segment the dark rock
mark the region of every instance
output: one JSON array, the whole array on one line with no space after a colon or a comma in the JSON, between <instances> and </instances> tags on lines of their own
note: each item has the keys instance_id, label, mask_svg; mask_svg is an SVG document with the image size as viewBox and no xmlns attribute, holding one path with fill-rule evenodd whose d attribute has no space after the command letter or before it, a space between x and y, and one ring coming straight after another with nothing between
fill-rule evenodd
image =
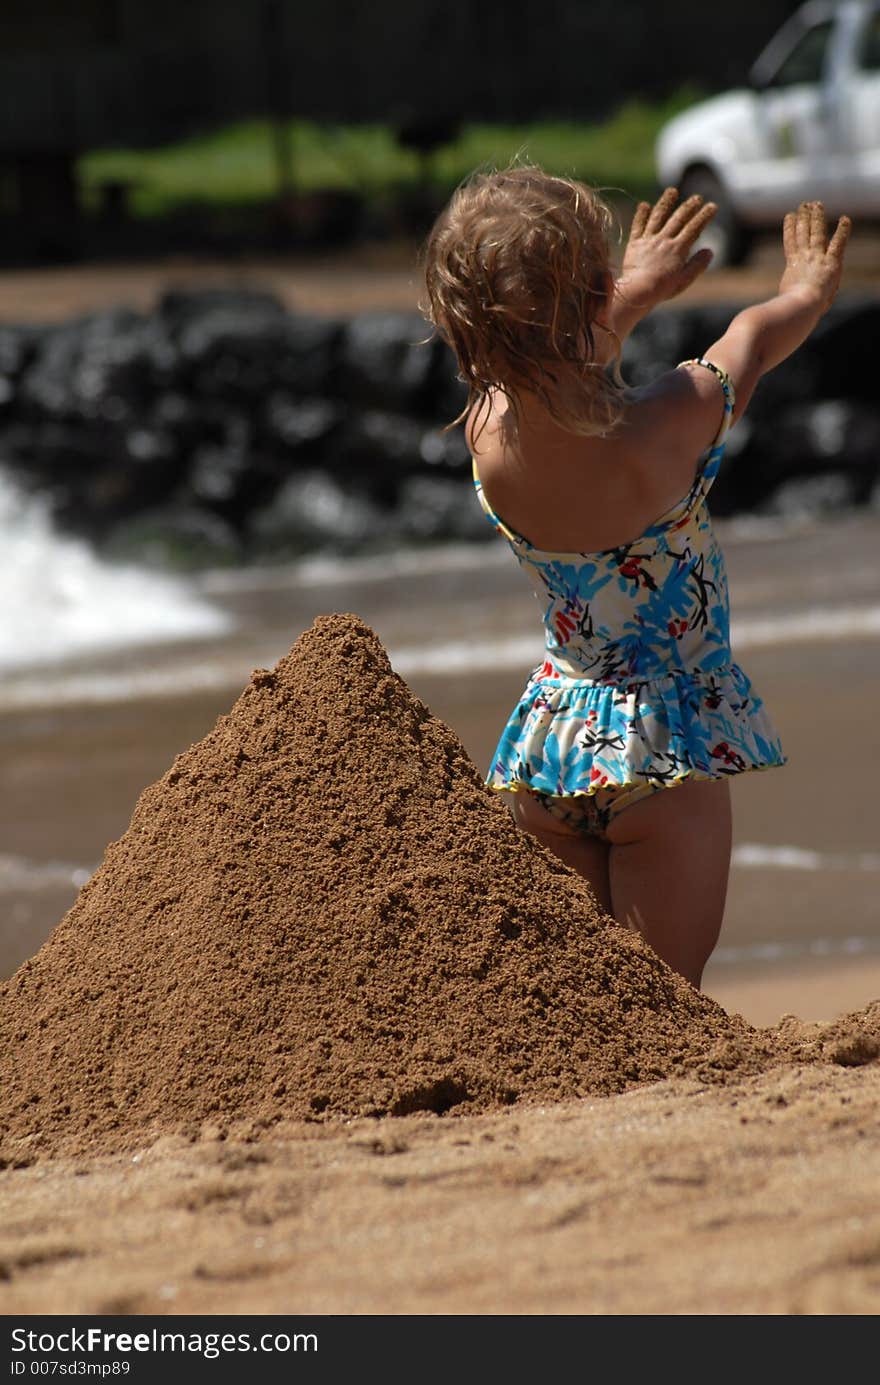
<instances>
[{"instance_id":1,"label":"dark rock","mask_svg":"<svg viewBox=\"0 0 880 1385\"><path fill-rule=\"evenodd\" d=\"M295 314L287 317L278 340L275 379L276 387L283 391L305 396L334 395L340 393L340 356L345 324L336 319Z\"/></svg>"},{"instance_id":2,"label":"dark rock","mask_svg":"<svg viewBox=\"0 0 880 1385\"><path fill-rule=\"evenodd\" d=\"M282 479L274 459L245 448L229 445L225 447L206 446L198 450L192 462L186 493L192 502L222 516L240 533L245 529L249 515L254 508L266 504L276 492Z\"/></svg>"},{"instance_id":3,"label":"dark rock","mask_svg":"<svg viewBox=\"0 0 880 1385\"><path fill-rule=\"evenodd\" d=\"M208 291L167 294L160 304L159 316L181 356L183 370L190 389L200 396L254 400L269 390L280 387L299 393L326 392L332 385L341 325L331 319L289 314L274 296L257 292Z\"/></svg>"},{"instance_id":4,"label":"dark rock","mask_svg":"<svg viewBox=\"0 0 880 1385\"><path fill-rule=\"evenodd\" d=\"M108 524L119 518L155 505L175 491L181 472L181 461L174 437L169 433L143 426L134 426L109 438L104 434L99 455L95 448L85 450L90 436L85 429L74 435L81 450L60 451L56 456L57 469L51 480L54 513L57 520L81 533L104 533Z\"/></svg>"},{"instance_id":5,"label":"dark rock","mask_svg":"<svg viewBox=\"0 0 880 1385\"><path fill-rule=\"evenodd\" d=\"M637 387L646 385L687 357L697 354L703 349L693 350L693 342L698 339L702 342L704 334L702 318L699 325L689 324L681 313L671 309L664 309L645 319L624 342L620 360L621 372L628 386Z\"/></svg>"},{"instance_id":6,"label":"dark rock","mask_svg":"<svg viewBox=\"0 0 880 1385\"><path fill-rule=\"evenodd\" d=\"M78 416L89 419L104 419L116 423L138 417L153 396L159 383L173 375L177 358L170 341L159 329L156 322L125 309L95 316L86 323L82 334L80 351L70 383L74 409Z\"/></svg>"},{"instance_id":7,"label":"dark rock","mask_svg":"<svg viewBox=\"0 0 880 1385\"><path fill-rule=\"evenodd\" d=\"M789 519L811 519L848 509L856 502L856 480L853 476L834 472L825 472L816 475L789 480L775 490L763 508L765 513Z\"/></svg>"},{"instance_id":8,"label":"dark rock","mask_svg":"<svg viewBox=\"0 0 880 1385\"><path fill-rule=\"evenodd\" d=\"M139 423L126 430L124 438L124 451L121 455L122 463L133 475L133 488L141 502L148 486L152 497L163 491L179 478L180 456L177 437L170 430Z\"/></svg>"},{"instance_id":9,"label":"dark rock","mask_svg":"<svg viewBox=\"0 0 880 1385\"><path fill-rule=\"evenodd\" d=\"M415 313L364 313L348 322L289 313L271 293L218 289L167 293L155 313L144 315L126 308L96 314L54 327L0 326L0 458L29 489L47 491L54 514L67 527L102 539L138 513L151 517L145 533L156 533L167 520L182 545L200 513L214 537L192 542L192 551L223 551L220 535L245 534L250 547L287 554L336 545L345 549L395 538L470 538L479 514L458 496L471 462L462 427L442 428L460 413L467 396L450 352ZM879 492L880 436L873 362L880 300L839 300L802 348L760 382L744 418L731 433L710 503L715 514L865 503ZM670 306L647 318L624 344L623 372L630 385L644 384L685 359L708 353L737 311L729 305L686 307Z\"/></svg>"},{"instance_id":10,"label":"dark rock","mask_svg":"<svg viewBox=\"0 0 880 1385\"><path fill-rule=\"evenodd\" d=\"M310 471L287 479L271 503L251 515L248 526L248 540L251 553L276 558L297 556L321 547L336 551L353 551L388 534L389 518L362 490L340 485L337 480L321 471Z\"/></svg>"},{"instance_id":11,"label":"dark rock","mask_svg":"<svg viewBox=\"0 0 880 1385\"><path fill-rule=\"evenodd\" d=\"M343 388L351 402L373 409L384 409L419 414L429 409L435 356L439 346L420 314L400 312L366 312L352 318L345 329L341 350Z\"/></svg>"},{"instance_id":12,"label":"dark rock","mask_svg":"<svg viewBox=\"0 0 880 1385\"><path fill-rule=\"evenodd\" d=\"M755 426L774 436L780 417L794 408L801 407L810 399L821 398L824 392L822 388L819 361L808 344L760 379L748 407L748 415Z\"/></svg>"},{"instance_id":13,"label":"dark rock","mask_svg":"<svg viewBox=\"0 0 880 1385\"><path fill-rule=\"evenodd\" d=\"M867 497L880 466L880 418L876 409L864 403L838 399L821 399L817 402L803 402L779 411L772 433L772 458L769 468L770 477L775 484L794 476L828 471L832 468L862 479L856 483L863 499Z\"/></svg>"},{"instance_id":14,"label":"dark rock","mask_svg":"<svg viewBox=\"0 0 880 1385\"><path fill-rule=\"evenodd\" d=\"M124 308L88 317L42 334L31 365L23 373L22 400L29 413L119 424L136 417L165 381L174 375L178 356L159 323Z\"/></svg>"},{"instance_id":15,"label":"dark rock","mask_svg":"<svg viewBox=\"0 0 880 1385\"><path fill-rule=\"evenodd\" d=\"M414 540L449 540L474 541L492 537L492 530L479 506L475 504L472 484L468 481L439 476L412 476L403 481L399 494L397 524L402 537Z\"/></svg>"},{"instance_id":16,"label":"dark rock","mask_svg":"<svg viewBox=\"0 0 880 1385\"><path fill-rule=\"evenodd\" d=\"M248 455L240 449L229 449L207 446L198 450L192 463L189 480L189 490L198 501L202 501L212 508L238 507L241 488L248 475Z\"/></svg>"},{"instance_id":17,"label":"dark rock","mask_svg":"<svg viewBox=\"0 0 880 1385\"><path fill-rule=\"evenodd\" d=\"M278 391L269 397L266 407L261 431L268 445L289 458L305 458L313 462L320 460L325 450L325 445L342 424L346 416L345 407L335 401L322 398L298 398L290 394Z\"/></svg>"},{"instance_id":18,"label":"dark rock","mask_svg":"<svg viewBox=\"0 0 880 1385\"><path fill-rule=\"evenodd\" d=\"M32 479L56 491L62 486L74 491L81 485L87 484L90 478L127 463L130 459L126 447L126 429L97 424L85 425L62 421L46 421L19 430L18 460ZM25 437L29 440L27 447L23 446Z\"/></svg>"},{"instance_id":19,"label":"dark rock","mask_svg":"<svg viewBox=\"0 0 880 1385\"><path fill-rule=\"evenodd\" d=\"M471 468L471 458L462 427L458 426L448 431L438 428L428 429L423 433L419 447L420 459L430 468L442 471L457 472Z\"/></svg>"},{"instance_id":20,"label":"dark rock","mask_svg":"<svg viewBox=\"0 0 880 1385\"><path fill-rule=\"evenodd\" d=\"M363 486L382 505L393 506L402 477L409 472L418 471L422 467L421 448L425 432L424 425L404 415L370 410L352 413L342 429L334 436L326 456L327 464L336 471Z\"/></svg>"},{"instance_id":21,"label":"dark rock","mask_svg":"<svg viewBox=\"0 0 880 1385\"><path fill-rule=\"evenodd\" d=\"M20 380L38 348L41 330L37 328L9 324L0 326L0 415L13 412L18 397Z\"/></svg>"},{"instance_id":22,"label":"dark rock","mask_svg":"<svg viewBox=\"0 0 880 1385\"><path fill-rule=\"evenodd\" d=\"M718 517L756 510L773 490L772 460L765 445L766 434L756 428L747 413L734 427L729 434L719 473L711 488L709 502L712 513Z\"/></svg>"},{"instance_id":23,"label":"dark rock","mask_svg":"<svg viewBox=\"0 0 880 1385\"><path fill-rule=\"evenodd\" d=\"M233 318L258 318L264 321L283 321L286 316L286 309L279 299L270 292L254 289L217 288L179 288L167 291L160 299L157 308L157 315L164 323L172 336L177 337L192 323L201 319L207 314L218 312Z\"/></svg>"},{"instance_id":24,"label":"dark rock","mask_svg":"<svg viewBox=\"0 0 880 1385\"><path fill-rule=\"evenodd\" d=\"M0 419L0 467L6 467L20 474L20 480L34 488L39 482L40 474L36 465L35 450L35 430L33 425L16 417L14 409L11 414Z\"/></svg>"},{"instance_id":25,"label":"dark rock","mask_svg":"<svg viewBox=\"0 0 880 1385\"><path fill-rule=\"evenodd\" d=\"M182 474L178 497L195 506L202 506L224 518L238 530L242 529L250 510L271 498L281 481L289 472L289 465L283 457L269 450L258 436L256 420L237 409L215 402L203 404L195 434L187 451L187 464Z\"/></svg>"},{"instance_id":26,"label":"dark rock","mask_svg":"<svg viewBox=\"0 0 880 1385\"><path fill-rule=\"evenodd\" d=\"M688 310L666 306L643 320L624 341L620 360L622 376L630 387L644 386L682 362L705 355L726 329L736 309L708 305Z\"/></svg>"},{"instance_id":27,"label":"dark rock","mask_svg":"<svg viewBox=\"0 0 880 1385\"><path fill-rule=\"evenodd\" d=\"M232 401L242 405L273 387L277 368L277 354L284 330L283 319L233 314L224 309L214 309L188 322L177 338L182 368L182 377L191 393L201 399Z\"/></svg>"},{"instance_id":28,"label":"dark rock","mask_svg":"<svg viewBox=\"0 0 880 1385\"><path fill-rule=\"evenodd\" d=\"M802 350L807 350L815 359L823 397L842 398L876 405L878 394L876 368L876 351L880 333L880 300L866 300L849 296L839 298L819 324Z\"/></svg>"},{"instance_id":29,"label":"dark rock","mask_svg":"<svg viewBox=\"0 0 880 1385\"><path fill-rule=\"evenodd\" d=\"M242 560L242 546L233 528L218 516L194 508L170 505L149 510L122 520L113 525L100 544L101 555L111 561L133 563L159 569L195 570L199 568L234 565Z\"/></svg>"},{"instance_id":30,"label":"dark rock","mask_svg":"<svg viewBox=\"0 0 880 1385\"><path fill-rule=\"evenodd\" d=\"M144 413L144 423L148 426L173 435L182 458L190 455L199 442L210 436L219 440L226 436L225 412L222 408L212 412L210 407L201 406L181 392L174 390L167 390L156 395Z\"/></svg>"},{"instance_id":31,"label":"dark rock","mask_svg":"<svg viewBox=\"0 0 880 1385\"><path fill-rule=\"evenodd\" d=\"M720 473L711 491L711 508L718 516L768 509L778 513L777 494L786 513L793 508L812 513L816 507L839 508L843 503L866 504L880 472L880 418L874 408L859 402L828 399L780 406L771 423L750 409L730 433ZM826 478L833 472L841 478L841 484L829 489ZM800 490L800 484L817 477L817 485Z\"/></svg>"},{"instance_id":32,"label":"dark rock","mask_svg":"<svg viewBox=\"0 0 880 1385\"><path fill-rule=\"evenodd\" d=\"M45 332L38 344L31 364L24 374L21 387L21 401L26 412L37 418L66 418L74 415L75 410L72 381L81 353L83 324L78 320Z\"/></svg>"}]
</instances>

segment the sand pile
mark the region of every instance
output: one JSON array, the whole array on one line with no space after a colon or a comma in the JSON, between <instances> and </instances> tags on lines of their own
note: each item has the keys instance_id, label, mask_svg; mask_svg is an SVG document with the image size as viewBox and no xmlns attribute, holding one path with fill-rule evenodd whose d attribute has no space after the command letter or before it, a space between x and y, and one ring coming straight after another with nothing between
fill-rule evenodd
<instances>
[{"instance_id":1,"label":"sand pile","mask_svg":"<svg viewBox=\"0 0 880 1385\"><path fill-rule=\"evenodd\" d=\"M506 1103L612 1093L677 1071L752 1071L774 1059L773 1043L680 981L639 939L602 917L584 883L514 828L503 805L487 791L459 741L393 673L377 636L353 616L319 619L273 671L257 671L229 714L140 797L130 825L43 948L0 991L0 1153L9 1163L56 1150L123 1148L170 1130L245 1121L256 1129L279 1119L483 1110Z\"/></svg>"}]
</instances>

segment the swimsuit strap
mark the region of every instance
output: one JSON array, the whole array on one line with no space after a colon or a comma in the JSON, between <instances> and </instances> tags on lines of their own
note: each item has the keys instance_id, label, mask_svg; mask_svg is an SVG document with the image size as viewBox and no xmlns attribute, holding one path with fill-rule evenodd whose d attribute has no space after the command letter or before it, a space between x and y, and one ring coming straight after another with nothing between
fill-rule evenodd
<instances>
[{"instance_id":1,"label":"swimsuit strap","mask_svg":"<svg viewBox=\"0 0 880 1385\"><path fill-rule=\"evenodd\" d=\"M735 389L728 373L708 359L701 357L681 362L679 367L693 365L701 366L714 374L720 383L724 398L724 408L720 427L713 441L702 456L688 502L689 511L702 500L706 499L708 492L719 470L724 450L727 434L732 423L735 404Z\"/></svg>"},{"instance_id":2,"label":"swimsuit strap","mask_svg":"<svg viewBox=\"0 0 880 1385\"><path fill-rule=\"evenodd\" d=\"M711 361L703 357L687 359L679 363L679 368L691 365L698 365L712 372L720 382L724 397L724 411L719 431L709 450L716 448L723 442L730 427L735 406L735 389L728 373Z\"/></svg>"},{"instance_id":3,"label":"swimsuit strap","mask_svg":"<svg viewBox=\"0 0 880 1385\"><path fill-rule=\"evenodd\" d=\"M532 544L520 535L511 530L495 512L490 505L483 489L477 466L476 458L472 457L472 470L473 482L479 503L490 523L513 545L532 549Z\"/></svg>"}]
</instances>

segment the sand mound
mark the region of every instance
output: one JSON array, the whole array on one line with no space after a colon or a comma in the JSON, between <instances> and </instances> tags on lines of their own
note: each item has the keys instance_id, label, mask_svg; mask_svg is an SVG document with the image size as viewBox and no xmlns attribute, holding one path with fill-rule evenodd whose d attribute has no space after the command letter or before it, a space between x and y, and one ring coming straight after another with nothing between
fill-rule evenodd
<instances>
[{"instance_id":1,"label":"sand mound","mask_svg":"<svg viewBox=\"0 0 880 1385\"><path fill-rule=\"evenodd\" d=\"M459 741L394 675L377 636L353 616L319 619L272 672L257 671L229 714L140 797L130 825L38 955L0 989L0 1140L7 1163L57 1150L121 1148L179 1128L244 1121L258 1128L280 1119L482 1110L519 1100L533 1102L613 1092L676 1072L754 1070L774 1059L773 1043L681 981L636 937L602 917L584 883L513 826L503 805L487 791ZM845 1031L840 1061L868 1061L873 1038Z\"/></svg>"}]
</instances>

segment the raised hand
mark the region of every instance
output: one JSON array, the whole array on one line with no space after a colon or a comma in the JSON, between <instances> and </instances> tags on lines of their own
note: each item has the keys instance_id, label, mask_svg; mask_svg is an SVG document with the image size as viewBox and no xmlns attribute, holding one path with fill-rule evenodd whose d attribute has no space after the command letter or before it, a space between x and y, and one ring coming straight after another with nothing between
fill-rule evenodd
<instances>
[{"instance_id":1,"label":"raised hand","mask_svg":"<svg viewBox=\"0 0 880 1385\"><path fill-rule=\"evenodd\" d=\"M823 203L816 201L800 203L797 211L786 214L783 224L783 246L786 264L779 286L780 294L799 292L806 297L814 296L822 313L829 307L839 289L845 252L852 226L849 216L842 216L830 241Z\"/></svg>"},{"instance_id":2,"label":"raised hand","mask_svg":"<svg viewBox=\"0 0 880 1385\"><path fill-rule=\"evenodd\" d=\"M678 189L667 187L653 206L646 202L639 203L634 214L616 291L632 306L644 312L684 291L709 265L713 254L708 248L693 253L694 244L717 212L716 205L695 195L678 205Z\"/></svg>"}]
</instances>

